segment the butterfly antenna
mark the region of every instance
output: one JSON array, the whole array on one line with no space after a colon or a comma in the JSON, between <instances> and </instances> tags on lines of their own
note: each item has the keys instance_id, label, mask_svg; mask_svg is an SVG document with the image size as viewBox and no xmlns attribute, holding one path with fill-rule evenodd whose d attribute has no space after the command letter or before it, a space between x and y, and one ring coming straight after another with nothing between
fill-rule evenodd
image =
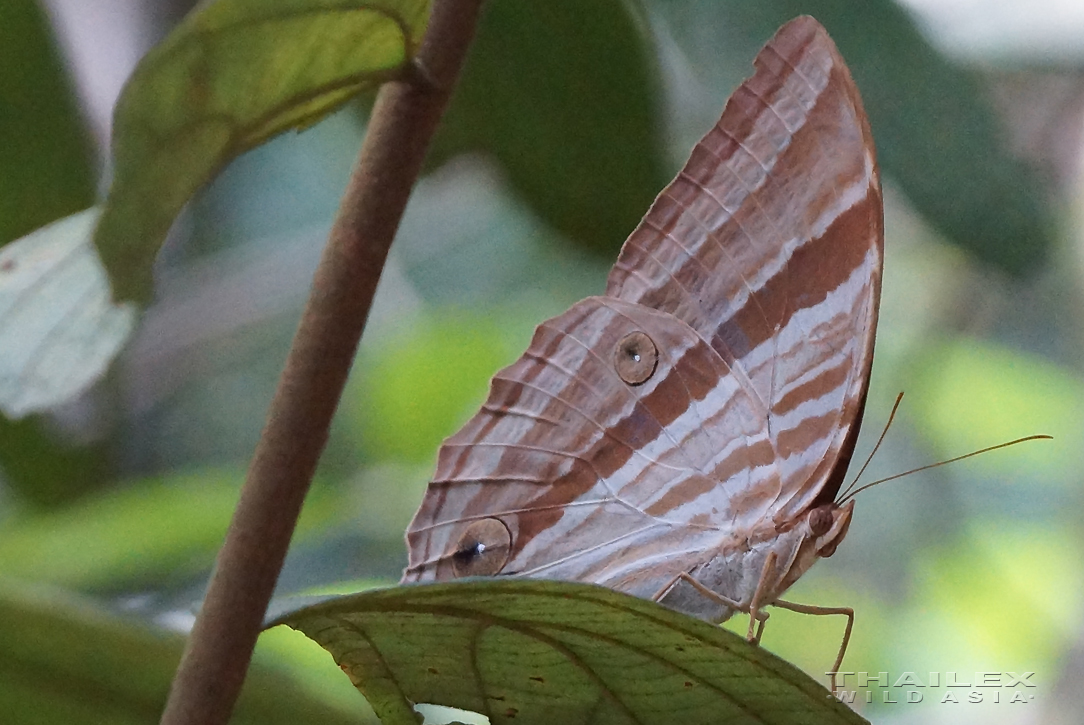
<instances>
[{"instance_id":1,"label":"butterfly antenna","mask_svg":"<svg viewBox=\"0 0 1084 725\"><path fill-rule=\"evenodd\" d=\"M850 494L849 493L863 474L875 455L885 438L903 398L904 393L900 392L896 399L887 421L877 442L859 471L843 493L841 498L837 503L842 504Z\"/></svg>"},{"instance_id":2,"label":"butterfly antenna","mask_svg":"<svg viewBox=\"0 0 1084 725\"><path fill-rule=\"evenodd\" d=\"M866 484L847 494L836 503L841 505L862 491L877 485L909 475L949 464L982 454L1021 443L1034 440L1053 440L1051 435L1040 434L1029 436L992 446L936 463L924 466L905 472L897 474Z\"/></svg>"}]
</instances>

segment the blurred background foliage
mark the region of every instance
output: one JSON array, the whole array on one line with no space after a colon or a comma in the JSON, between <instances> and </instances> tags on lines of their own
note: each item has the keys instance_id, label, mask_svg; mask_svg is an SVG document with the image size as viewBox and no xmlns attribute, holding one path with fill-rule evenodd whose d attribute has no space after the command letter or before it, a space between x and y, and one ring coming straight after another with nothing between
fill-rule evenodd
<instances>
[{"instance_id":1,"label":"blurred background foliage","mask_svg":"<svg viewBox=\"0 0 1084 725\"><path fill-rule=\"evenodd\" d=\"M898 390L907 391L902 410L864 480L895 473L1015 437L1046 432L1056 438L926 472L862 493L846 544L798 583L788 598L807 603L854 606L858 617L845 667L868 672L1034 671L1036 699L1026 704L939 705L942 689L929 689L922 704L858 704L874 722L1079 722L1084 704L1072 684L1084 676L1084 496L1084 329L1079 312L1084 284L1084 194L1079 175L1084 111L1084 18L1076 2L824 0L595 2L490 0L465 77L403 223L313 492L280 583L281 592L333 586L342 591L395 580L406 559L401 534L419 501L439 443L470 415L485 395L488 377L522 352L536 323L599 291L619 245L751 68L752 55L783 21L804 12L824 22L853 69L869 110L886 181L887 255L877 354L860 455L870 450ZM286 134L232 162L182 213L155 265L156 297L121 357L92 392L46 415L0 423L0 705L9 722L155 722L181 640L202 591L257 437L323 241L363 133L367 98L300 134ZM190 2L4 0L0 16L0 244L89 204L107 176L109 109L136 60L190 9ZM262 637L255 672L235 721L354 722L365 720L363 702L325 654L291 631ZM829 666L842 630L839 621L776 611L763 645L816 675Z\"/></svg>"}]
</instances>

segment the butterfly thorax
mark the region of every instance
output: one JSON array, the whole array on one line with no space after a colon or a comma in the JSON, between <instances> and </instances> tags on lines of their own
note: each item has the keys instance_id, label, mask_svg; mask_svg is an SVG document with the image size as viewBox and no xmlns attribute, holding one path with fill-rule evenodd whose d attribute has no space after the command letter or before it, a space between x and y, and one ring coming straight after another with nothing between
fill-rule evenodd
<instances>
[{"instance_id":1,"label":"butterfly thorax","mask_svg":"<svg viewBox=\"0 0 1084 725\"><path fill-rule=\"evenodd\" d=\"M776 600L819 559L831 556L846 534L853 509L853 501L841 507L831 504L814 508L782 530L770 522L754 530L742 540L725 545L712 557L689 572L690 576L706 588L739 605L734 608L703 593L686 581L678 581L659 601L670 608L713 622L724 622L737 612L748 612L759 587L761 591L758 605L763 606ZM766 568L769 557L774 553L774 565Z\"/></svg>"}]
</instances>

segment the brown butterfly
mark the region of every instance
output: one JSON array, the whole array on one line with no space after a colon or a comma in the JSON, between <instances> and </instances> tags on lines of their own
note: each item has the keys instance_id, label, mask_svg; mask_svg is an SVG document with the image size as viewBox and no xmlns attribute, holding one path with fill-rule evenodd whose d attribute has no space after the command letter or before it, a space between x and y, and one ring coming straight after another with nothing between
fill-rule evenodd
<instances>
[{"instance_id":1,"label":"brown butterfly","mask_svg":"<svg viewBox=\"0 0 1084 725\"><path fill-rule=\"evenodd\" d=\"M831 556L847 532L854 504L836 499L854 449L869 384L882 271L883 207L873 140L859 94L848 69L822 25L802 16L783 26L755 59L755 72L730 98L717 125L696 145L686 166L656 200L619 255L602 296L588 298L538 327L523 357L494 376L489 396L479 412L441 447L436 472L407 534L410 557L404 583L503 574L599 583L716 623L740 611L750 615L749 639L758 641L766 605L848 617L847 634L833 670L838 669L853 620L851 609L808 607L778 599L818 558Z\"/></svg>"}]
</instances>

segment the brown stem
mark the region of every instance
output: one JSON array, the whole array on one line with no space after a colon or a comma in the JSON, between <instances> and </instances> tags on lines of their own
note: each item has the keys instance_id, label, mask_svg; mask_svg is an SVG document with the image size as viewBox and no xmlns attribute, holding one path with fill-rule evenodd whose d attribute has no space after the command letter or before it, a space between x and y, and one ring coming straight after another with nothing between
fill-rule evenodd
<instances>
[{"instance_id":1,"label":"brown stem","mask_svg":"<svg viewBox=\"0 0 1084 725\"><path fill-rule=\"evenodd\" d=\"M315 276L312 291L291 348L268 417L206 595L177 672L161 721L162 725L225 725L244 679L261 624L360 339L384 262L431 138L444 109L474 32L481 0L435 0L428 28L410 73L381 87L372 113L367 134Z\"/></svg>"}]
</instances>

